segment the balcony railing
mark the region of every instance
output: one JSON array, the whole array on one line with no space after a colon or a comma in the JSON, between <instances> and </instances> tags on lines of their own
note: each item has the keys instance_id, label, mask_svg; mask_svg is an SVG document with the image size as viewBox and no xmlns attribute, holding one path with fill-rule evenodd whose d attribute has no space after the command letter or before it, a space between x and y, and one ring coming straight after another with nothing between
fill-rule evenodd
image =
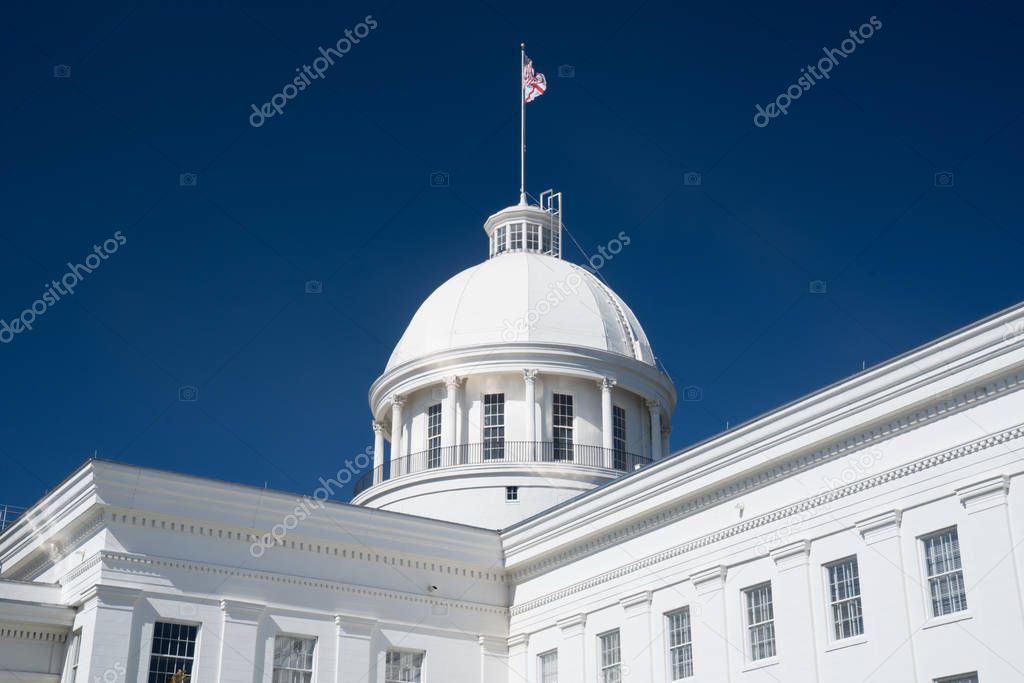
<instances>
[{"instance_id":1,"label":"balcony railing","mask_svg":"<svg viewBox=\"0 0 1024 683\"><path fill-rule=\"evenodd\" d=\"M26 508L3 504L0 504L0 534L15 522L20 515L25 512Z\"/></svg>"},{"instance_id":2,"label":"balcony railing","mask_svg":"<svg viewBox=\"0 0 1024 683\"><path fill-rule=\"evenodd\" d=\"M651 463L651 458L615 449L606 449L602 447L561 442L540 442L496 440L487 442L449 446L441 446L401 457L370 470L356 482L353 495L358 495L372 486L397 477L427 470L466 465L522 463L570 463L629 472Z\"/></svg>"}]
</instances>

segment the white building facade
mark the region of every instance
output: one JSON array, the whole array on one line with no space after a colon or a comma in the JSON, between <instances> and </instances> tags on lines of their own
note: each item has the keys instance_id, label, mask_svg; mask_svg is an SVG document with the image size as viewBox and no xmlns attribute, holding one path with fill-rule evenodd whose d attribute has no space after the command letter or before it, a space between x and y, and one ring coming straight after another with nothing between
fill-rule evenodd
<instances>
[{"instance_id":1,"label":"white building facade","mask_svg":"<svg viewBox=\"0 0 1024 683\"><path fill-rule=\"evenodd\" d=\"M763 682L808 683L1024 681L1024 393L1024 305L1015 307L691 447L669 454L666 443L676 396L635 316L598 276L561 258L560 198L546 193L539 206L511 206L486 221L490 258L439 287L418 311L369 397L375 441L373 463L341 463L337 476L301 496L91 459L39 501L0 536L0 683L69 681L403 683ZM361 464L368 465L350 505L326 500Z\"/></svg>"}]
</instances>

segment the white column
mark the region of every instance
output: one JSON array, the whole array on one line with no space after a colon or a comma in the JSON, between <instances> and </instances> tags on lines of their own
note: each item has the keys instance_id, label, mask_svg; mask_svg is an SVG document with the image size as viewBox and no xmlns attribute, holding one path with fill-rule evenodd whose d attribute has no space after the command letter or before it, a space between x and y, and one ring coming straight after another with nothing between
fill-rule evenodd
<instances>
[{"instance_id":1,"label":"white column","mask_svg":"<svg viewBox=\"0 0 1024 683\"><path fill-rule=\"evenodd\" d=\"M406 398L397 394L392 397L391 455L392 477L399 473L395 470L399 465L398 459L403 456L402 439L402 408Z\"/></svg>"},{"instance_id":2,"label":"white column","mask_svg":"<svg viewBox=\"0 0 1024 683\"><path fill-rule=\"evenodd\" d=\"M614 467L614 458L613 454L614 442L613 399L612 391L617 381L611 378L603 378L599 383L602 394L602 439L604 466L610 469Z\"/></svg>"},{"instance_id":3,"label":"white column","mask_svg":"<svg viewBox=\"0 0 1024 683\"><path fill-rule=\"evenodd\" d=\"M220 657L217 681L221 683L252 683L254 676L258 625L265 608L263 605L233 600L221 600L221 607L223 614L223 625L220 642Z\"/></svg>"},{"instance_id":4,"label":"white column","mask_svg":"<svg viewBox=\"0 0 1024 683\"><path fill-rule=\"evenodd\" d=\"M652 461L656 461L662 458L662 435L660 402L656 400L646 400L646 404L649 410L650 414L651 450L651 455Z\"/></svg>"},{"instance_id":5,"label":"white column","mask_svg":"<svg viewBox=\"0 0 1024 683\"><path fill-rule=\"evenodd\" d=\"M915 663L915 638L907 636L913 633L908 608L906 584L907 579L901 547L901 511L893 510L856 523L856 528L869 548L866 552L858 553L859 573L865 613L875 612L887 614L887 618L872 621L875 630L870 637L880 643L906 643L905 647L888 646L884 652L893 651L876 669L875 676L883 681L918 681ZM886 596L884 600L875 601L874 596ZM830 672L826 669L823 673L827 679ZM913 579L915 589L921 585Z\"/></svg>"},{"instance_id":6,"label":"white column","mask_svg":"<svg viewBox=\"0 0 1024 683\"><path fill-rule=\"evenodd\" d=\"M118 680L134 680L138 677L137 663L130 660L130 646L135 627L133 621L135 606L142 593L137 590L99 585L95 585L85 590L79 611L76 615L74 628L82 631L79 654L78 679L83 681L102 680L106 677L117 676Z\"/></svg>"},{"instance_id":7,"label":"white column","mask_svg":"<svg viewBox=\"0 0 1024 683\"><path fill-rule=\"evenodd\" d=\"M558 665L559 679L573 683L587 681L584 637L586 618L586 614L578 614L560 620L556 622L562 633L562 642L558 649Z\"/></svg>"},{"instance_id":8,"label":"white column","mask_svg":"<svg viewBox=\"0 0 1024 683\"><path fill-rule=\"evenodd\" d=\"M536 397L535 382L538 372L536 369L527 369L523 371L525 386L525 398L524 402L525 418L525 440L529 442L534 442L538 441L536 431Z\"/></svg>"},{"instance_id":9,"label":"white column","mask_svg":"<svg viewBox=\"0 0 1024 683\"><path fill-rule=\"evenodd\" d=\"M811 597L809 557L810 553L810 542L805 539L771 550L769 555L777 567L777 575L773 583L772 590L776 600L788 600L787 608L775 610L777 640L785 650L785 656L780 658L781 680L814 683L819 681L817 666L817 645L814 635L820 631ZM808 620L811 624L808 630Z\"/></svg>"},{"instance_id":10,"label":"white column","mask_svg":"<svg viewBox=\"0 0 1024 683\"><path fill-rule=\"evenodd\" d=\"M653 671L653 653L659 646L652 640L651 615L652 592L647 591L619 600L626 616L625 627L622 631L622 661L627 667L622 678L625 683L649 683L654 680Z\"/></svg>"},{"instance_id":11,"label":"white column","mask_svg":"<svg viewBox=\"0 0 1024 683\"><path fill-rule=\"evenodd\" d=\"M376 620L340 615L336 615L335 620L338 641L335 683L365 683L377 680L374 670L375 664L372 647L373 636L377 625Z\"/></svg>"},{"instance_id":12,"label":"white column","mask_svg":"<svg viewBox=\"0 0 1024 683\"><path fill-rule=\"evenodd\" d=\"M508 652L507 639L481 635L477 638L480 646L480 683L492 683L507 680L509 672Z\"/></svg>"},{"instance_id":13,"label":"white column","mask_svg":"<svg viewBox=\"0 0 1024 683\"><path fill-rule=\"evenodd\" d=\"M697 595L697 599L690 610L692 632L704 633L706 637L693 639L693 657L695 668L699 667L701 678L711 681L731 681L729 671L730 649L724 588L726 576L726 567L719 565L702 570L691 575L690 580Z\"/></svg>"},{"instance_id":14,"label":"white column","mask_svg":"<svg viewBox=\"0 0 1024 683\"><path fill-rule=\"evenodd\" d=\"M376 421L372 421L372 427L374 434L373 459L373 483L376 484L382 482L384 458L384 446L383 425Z\"/></svg>"},{"instance_id":15,"label":"white column","mask_svg":"<svg viewBox=\"0 0 1024 683\"><path fill-rule=\"evenodd\" d=\"M670 455L670 447L669 443L671 428L669 425L663 425L662 438L662 447L661 454L663 458Z\"/></svg>"},{"instance_id":16,"label":"white column","mask_svg":"<svg viewBox=\"0 0 1024 683\"><path fill-rule=\"evenodd\" d=\"M529 634L518 634L507 638L508 657L508 661L510 673L508 681L517 683L531 680L529 664L528 648Z\"/></svg>"},{"instance_id":17,"label":"white column","mask_svg":"<svg viewBox=\"0 0 1024 683\"><path fill-rule=\"evenodd\" d=\"M1018 680L1024 665L1024 654L1020 645L1024 640L1024 616L1022 610L1016 556L1019 548L1012 532L1008 493L1010 479L1004 474L967 485L956 492L967 515L958 534L962 557L968 609L975 615L1000 615L1000 627L987 633L985 637L985 646L998 656L992 658L987 668L986 679L1001 680Z\"/></svg>"},{"instance_id":18,"label":"white column","mask_svg":"<svg viewBox=\"0 0 1024 683\"><path fill-rule=\"evenodd\" d=\"M442 407L442 453L444 453L442 460L447 466L457 464L457 418L456 414L459 401L459 395L462 378L455 376L450 376L445 378L446 393Z\"/></svg>"}]
</instances>

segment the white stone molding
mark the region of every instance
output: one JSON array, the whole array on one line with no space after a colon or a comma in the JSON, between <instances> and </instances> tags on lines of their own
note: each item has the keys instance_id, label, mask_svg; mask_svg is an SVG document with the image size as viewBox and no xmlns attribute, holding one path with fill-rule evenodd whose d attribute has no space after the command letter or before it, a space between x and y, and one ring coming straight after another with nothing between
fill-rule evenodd
<instances>
[{"instance_id":1,"label":"white stone molding","mask_svg":"<svg viewBox=\"0 0 1024 683\"><path fill-rule=\"evenodd\" d=\"M614 378L606 377L598 381L601 392L602 438L602 444L604 451L604 466L610 469L614 467L614 431L613 408L613 389L617 383Z\"/></svg>"},{"instance_id":2,"label":"white stone molding","mask_svg":"<svg viewBox=\"0 0 1024 683\"><path fill-rule=\"evenodd\" d=\"M1003 506L1007 504L1010 481L1009 477L1005 475L995 476L958 489L956 493L962 505L968 514L974 514L998 506Z\"/></svg>"},{"instance_id":3,"label":"white stone molding","mask_svg":"<svg viewBox=\"0 0 1024 683\"><path fill-rule=\"evenodd\" d=\"M523 369L524 385L524 404L525 430L526 440L530 442L539 441L536 428L536 379L539 373L537 369Z\"/></svg>"},{"instance_id":4,"label":"white stone molding","mask_svg":"<svg viewBox=\"0 0 1024 683\"><path fill-rule=\"evenodd\" d=\"M702 596L715 591L724 588L727 572L727 568L721 564L693 573L689 578L697 594Z\"/></svg>"},{"instance_id":5,"label":"white stone molding","mask_svg":"<svg viewBox=\"0 0 1024 683\"><path fill-rule=\"evenodd\" d=\"M15 641L30 643L62 644L66 643L70 632L70 627L53 627L36 624L0 623L0 640Z\"/></svg>"},{"instance_id":6,"label":"white stone molding","mask_svg":"<svg viewBox=\"0 0 1024 683\"><path fill-rule=\"evenodd\" d=\"M621 599L618 602L623 609L627 618L649 612L652 601L652 591L644 591Z\"/></svg>"},{"instance_id":7,"label":"white stone molding","mask_svg":"<svg viewBox=\"0 0 1024 683\"><path fill-rule=\"evenodd\" d=\"M524 633L522 634L516 634L508 637L506 641L506 645L511 656L514 650L517 651L521 648L527 648L529 643L530 638L529 634Z\"/></svg>"},{"instance_id":8,"label":"white stone molding","mask_svg":"<svg viewBox=\"0 0 1024 683\"><path fill-rule=\"evenodd\" d=\"M855 527L868 545L898 537L901 525L902 512L898 510L890 510L855 523Z\"/></svg>"},{"instance_id":9,"label":"white stone molding","mask_svg":"<svg viewBox=\"0 0 1024 683\"><path fill-rule=\"evenodd\" d=\"M133 611L137 602L142 595L142 590L97 584L89 587L84 590L77 601L72 605L86 609L95 606L116 610Z\"/></svg>"},{"instance_id":10,"label":"white stone molding","mask_svg":"<svg viewBox=\"0 0 1024 683\"><path fill-rule=\"evenodd\" d=\"M811 545L810 541L805 539L794 542L774 549L769 552L770 557L775 564L779 572L787 571L791 569L807 565L809 560Z\"/></svg>"},{"instance_id":11,"label":"white stone molding","mask_svg":"<svg viewBox=\"0 0 1024 683\"><path fill-rule=\"evenodd\" d=\"M225 621L244 623L254 623L258 622L266 611L266 606L261 604L231 599L222 599L219 606L224 614Z\"/></svg>"},{"instance_id":12,"label":"white stone molding","mask_svg":"<svg viewBox=\"0 0 1024 683\"><path fill-rule=\"evenodd\" d=\"M375 619L370 618L339 614L334 617L335 624L339 635L355 638L363 638L367 639L371 638L379 627L379 622Z\"/></svg>"},{"instance_id":13,"label":"white stone molding","mask_svg":"<svg viewBox=\"0 0 1024 683\"><path fill-rule=\"evenodd\" d=\"M652 399L646 399L645 403L650 413L651 457L653 463L663 458L662 447L662 426L661 405L660 401Z\"/></svg>"},{"instance_id":14,"label":"white stone molding","mask_svg":"<svg viewBox=\"0 0 1024 683\"><path fill-rule=\"evenodd\" d=\"M584 633L587 615L580 613L557 620L556 624L562 632L563 638L568 638L578 636Z\"/></svg>"}]
</instances>

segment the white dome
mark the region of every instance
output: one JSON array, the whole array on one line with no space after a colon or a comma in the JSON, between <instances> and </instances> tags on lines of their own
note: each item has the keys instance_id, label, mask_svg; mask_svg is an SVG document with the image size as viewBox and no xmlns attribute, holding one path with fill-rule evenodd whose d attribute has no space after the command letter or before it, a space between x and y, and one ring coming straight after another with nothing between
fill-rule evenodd
<instances>
[{"instance_id":1,"label":"white dome","mask_svg":"<svg viewBox=\"0 0 1024 683\"><path fill-rule=\"evenodd\" d=\"M592 274L579 266L552 256L527 252L500 254L454 276L433 292L417 311L391 356L387 369L443 351L483 345L505 345L518 342L552 343L597 349L631 357L653 366L654 355L646 336L634 314L620 298Z\"/></svg>"}]
</instances>

